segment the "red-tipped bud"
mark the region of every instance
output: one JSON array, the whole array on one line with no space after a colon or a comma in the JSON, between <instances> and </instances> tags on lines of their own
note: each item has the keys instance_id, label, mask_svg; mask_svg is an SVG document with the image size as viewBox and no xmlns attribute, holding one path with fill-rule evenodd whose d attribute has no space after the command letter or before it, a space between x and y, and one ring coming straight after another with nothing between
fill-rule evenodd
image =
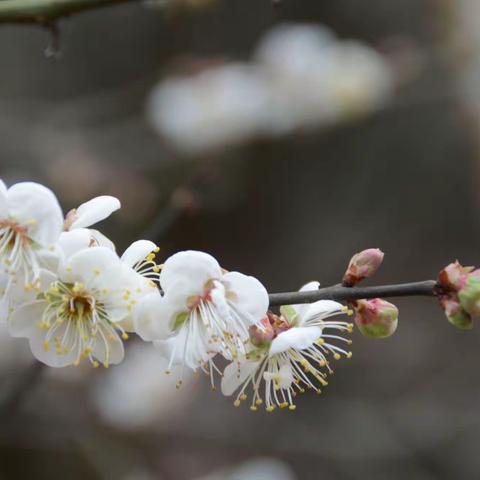
<instances>
[{"instance_id":1,"label":"red-tipped bud","mask_svg":"<svg viewBox=\"0 0 480 480\"><path fill-rule=\"evenodd\" d=\"M398 323L398 310L396 306L380 298L376 298L369 300L357 300L354 309L356 313L355 322L361 333L366 336L376 338L384 338L390 336L396 331Z\"/></svg>"},{"instance_id":2,"label":"red-tipped bud","mask_svg":"<svg viewBox=\"0 0 480 480\"><path fill-rule=\"evenodd\" d=\"M252 344L258 347L261 347L269 345L275 336L275 332L273 327L268 316L266 314L261 320L259 325L253 325L249 327L249 333Z\"/></svg>"},{"instance_id":3,"label":"red-tipped bud","mask_svg":"<svg viewBox=\"0 0 480 480\"><path fill-rule=\"evenodd\" d=\"M480 316L480 270L476 270L466 275L463 285L458 292L458 297L461 305L468 314L475 317Z\"/></svg>"},{"instance_id":4,"label":"red-tipped bud","mask_svg":"<svg viewBox=\"0 0 480 480\"><path fill-rule=\"evenodd\" d=\"M343 279L343 285L347 287L352 287L354 286L366 278L371 277L379 268L384 258L384 254L380 249L370 248L362 251L354 255L351 259L348 267Z\"/></svg>"},{"instance_id":5,"label":"red-tipped bud","mask_svg":"<svg viewBox=\"0 0 480 480\"><path fill-rule=\"evenodd\" d=\"M446 296L440 299L440 303L445 312L447 318L450 323L459 329L468 330L473 327L473 321L471 315L468 314L457 299L454 297L448 297Z\"/></svg>"},{"instance_id":6,"label":"red-tipped bud","mask_svg":"<svg viewBox=\"0 0 480 480\"><path fill-rule=\"evenodd\" d=\"M438 276L438 281L445 291L459 291L465 285L467 278L468 274L474 270L474 267L464 267L457 261L456 261L446 266L443 270L441 270Z\"/></svg>"}]
</instances>

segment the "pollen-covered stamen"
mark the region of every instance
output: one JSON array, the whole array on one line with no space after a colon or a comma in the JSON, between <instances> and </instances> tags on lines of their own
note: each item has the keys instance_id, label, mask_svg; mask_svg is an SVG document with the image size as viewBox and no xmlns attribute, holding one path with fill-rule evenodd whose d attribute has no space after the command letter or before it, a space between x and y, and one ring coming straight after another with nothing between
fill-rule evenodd
<instances>
[{"instance_id":1,"label":"pollen-covered stamen","mask_svg":"<svg viewBox=\"0 0 480 480\"><path fill-rule=\"evenodd\" d=\"M337 330L341 332L351 332L353 327L350 323L338 321L325 321L326 316L309 319L309 326L322 327L322 335L308 347L301 349L292 347L280 353L270 356L268 352L270 343L266 342L256 345L254 341L259 334L252 328L250 334L254 336L251 343L255 346L246 357L247 361L257 362L256 368L244 381L233 404L238 407L247 397L246 391L251 384L253 393L249 410L256 411L258 406L264 404L267 411L272 412L276 407L296 410L294 399L298 393L304 393L307 388L321 394L323 387L328 385L327 376L333 374L329 357L338 360L342 357L351 358L352 353L331 342L336 341L350 345L352 341L339 335L324 332L331 330ZM267 317L275 332L275 337L292 328L284 317L269 313ZM241 376L242 365L239 361L237 375ZM264 396L262 397L260 384L264 381ZM343 309L335 313L344 313Z\"/></svg>"},{"instance_id":2,"label":"pollen-covered stamen","mask_svg":"<svg viewBox=\"0 0 480 480\"><path fill-rule=\"evenodd\" d=\"M126 334L122 328L110 322L104 304L98 300L100 294L95 290L87 290L83 284L79 283L69 284L57 281L49 289L45 296L48 304L39 323L38 327L47 331L44 342L44 350L48 351L53 348L58 355L74 355L73 365L78 365L82 359L88 359L95 368L100 365L93 355L95 349L100 345L104 351L103 366L108 368L112 341L119 341L119 332L124 339Z\"/></svg>"},{"instance_id":3,"label":"pollen-covered stamen","mask_svg":"<svg viewBox=\"0 0 480 480\"><path fill-rule=\"evenodd\" d=\"M21 225L11 219L7 220L0 220L0 261L3 271L8 274L13 275L20 273L24 275L27 282L38 277L40 268L37 257L34 251L35 243L29 236L28 227L35 224L35 220L32 220L29 225Z\"/></svg>"},{"instance_id":4,"label":"pollen-covered stamen","mask_svg":"<svg viewBox=\"0 0 480 480\"><path fill-rule=\"evenodd\" d=\"M162 266L158 264L155 260L156 254L161 250L158 246L142 260L136 263L133 268L137 273L146 278L153 280L154 282L159 283L160 274Z\"/></svg>"}]
</instances>

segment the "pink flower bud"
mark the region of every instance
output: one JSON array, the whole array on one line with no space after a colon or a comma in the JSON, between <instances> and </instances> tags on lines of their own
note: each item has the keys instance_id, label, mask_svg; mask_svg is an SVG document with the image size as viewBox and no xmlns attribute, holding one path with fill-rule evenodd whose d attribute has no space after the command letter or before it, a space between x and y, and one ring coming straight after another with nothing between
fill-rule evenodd
<instances>
[{"instance_id":1,"label":"pink flower bud","mask_svg":"<svg viewBox=\"0 0 480 480\"><path fill-rule=\"evenodd\" d=\"M379 268L384 258L384 254L380 249L370 248L362 251L354 255L351 259L348 267L343 279L343 285L347 287L352 287L354 286L364 279L372 276Z\"/></svg>"},{"instance_id":2,"label":"pink flower bud","mask_svg":"<svg viewBox=\"0 0 480 480\"><path fill-rule=\"evenodd\" d=\"M249 327L249 333L251 342L256 346L260 347L269 345L275 336L275 332L268 315L265 315L261 320L259 325L253 325Z\"/></svg>"},{"instance_id":3,"label":"pink flower bud","mask_svg":"<svg viewBox=\"0 0 480 480\"><path fill-rule=\"evenodd\" d=\"M480 271L478 269L468 274L467 274L464 282L458 293L458 298L463 309L470 315L475 317L480 316Z\"/></svg>"},{"instance_id":4,"label":"pink flower bud","mask_svg":"<svg viewBox=\"0 0 480 480\"><path fill-rule=\"evenodd\" d=\"M376 298L369 300L358 300L354 308L356 313L355 322L361 333L366 336L376 338L384 338L392 335L396 330L398 323L398 310L396 306L380 298Z\"/></svg>"},{"instance_id":5,"label":"pink flower bud","mask_svg":"<svg viewBox=\"0 0 480 480\"><path fill-rule=\"evenodd\" d=\"M438 281L445 291L458 291L465 285L467 278L468 274L474 270L474 267L464 267L457 261L456 261L446 266L439 274L438 277Z\"/></svg>"},{"instance_id":6,"label":"pink flower bud","mask_svg":"<svg viewBox=\"0 0 480 480\"><path fill-rule=\"evenodd\" d=\"M460 329L467 330L471 329L473 325L472 317L464 310L459 301L456 297L451 297L445 296L440 299L440 303L445 312L448 320L451 324Z\"/></svg>"}]
</instances>

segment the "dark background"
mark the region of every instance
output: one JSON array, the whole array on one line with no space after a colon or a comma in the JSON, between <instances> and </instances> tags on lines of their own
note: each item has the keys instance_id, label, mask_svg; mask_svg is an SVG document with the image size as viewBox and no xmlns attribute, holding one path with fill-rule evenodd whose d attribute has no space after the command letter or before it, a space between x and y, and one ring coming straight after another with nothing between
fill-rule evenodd
<instances>
[{"instance_id":1,"label":"dark background","mask_svg":"<svg viewBox=\"0 0 480 480\"><path fill-rule=\"evenodd\" d=\"M207 250L227 268L254 274L272 291L290 291L315 278L325 285L338 282L351 255L362 248L379 247L386 252L385 263L373 282L384 283L431 279L443 266L458 257L464 264L478 264L479 213L478 111L463 98L462 82L476 54L475 45L455 18L469 2L357 0L286 0L276 9L266 0L223 0L207 6L163 11L128 5L83 14L62 23L62 59L47 59L43 53L50 36L41 29L24 26L0 26L0 176L8 183L29 178L47 184L58 194L65 211L100 193L119 196L124 208L104 224L121 251L132 241L145 235L161 244L161 258L186 248ZM287 464L292 479L425 479L476 478L480 476L479 438L478 331L460 332L449 325L433 299L411 298L396 301L401 313L397 334L383 341L366 339L355 331L352 361L340 361L328 389L321 397L307 394L298 401L297 411L270 414L233 408L231 401L201 382L174 393L188 402L157 399L159 410L145 426L130 428L103 419L92 399L94 388L112 372L67 370L44 374L19 404L0 419L0 479L193 479L225 469L217 478L239 478L230 473L238 463L264 456ZM363 119L327 129L316 129L271 141L265 140L187 158L167 147L148 123L145 111L148 94L159 79L184 58L248 59L262 33L284 20L328 25L341 37L353 37L379 48L392 43L404 46L408 55L421 59L421 68L382 110ZM17 354L25 342L3 339L0 391L6 392L30 369L28 354ZM162 381L162 367L151 364L148 374ZM127 370L122 378L127 386L132 382ZM241 478L260 479L260 473Z\"/></svg>"}]
</instances>

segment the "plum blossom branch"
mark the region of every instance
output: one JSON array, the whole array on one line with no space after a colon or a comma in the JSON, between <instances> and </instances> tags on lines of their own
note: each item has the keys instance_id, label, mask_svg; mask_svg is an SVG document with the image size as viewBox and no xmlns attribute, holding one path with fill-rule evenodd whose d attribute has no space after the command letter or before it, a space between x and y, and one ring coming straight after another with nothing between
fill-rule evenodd
<instances>
[{"instance_id":1,"label":"plum blossom branch","mask_svg":"<svg viewBox=\"0 0 480 480\"><path fill-rule=\"evenodd\" d=\"M321 300L349 301L353 300L390 297L415 296L436 296L436 290L439 286L435 280L426 280L426 281L367 287L345 287L341 285L336 285L320 289L300 292L275 293L269 295L270 306L312 303Z\"/></svg>"},{"instance_id":2,"label":"plum blossom branch","mask_svg":"<svg viewBox=\"0 0 480 480\"><path fill-rule=\"evenodd\" d=\"M32 23L47 24L57 19L75 14L83 11L96 9L118 4L130 2L139 2L139 0L2 0L0 3L0 23Z\"/></svg>"}]
</instances>

